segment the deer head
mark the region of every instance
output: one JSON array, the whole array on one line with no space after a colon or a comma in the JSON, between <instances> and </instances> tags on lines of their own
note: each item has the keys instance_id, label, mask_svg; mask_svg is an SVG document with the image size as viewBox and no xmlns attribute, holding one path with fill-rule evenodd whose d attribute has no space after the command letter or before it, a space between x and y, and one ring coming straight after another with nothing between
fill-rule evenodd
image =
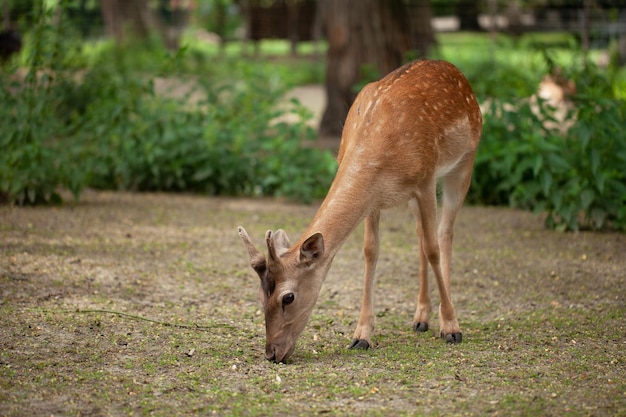
<instances>
[{"instance_id":1,"label":"deer head","mask_svg":"<svg viewBox=\"0 0 626 417\"><path fill-rule=\"evenodd\" d=\"M268 360L276 362L285 362L294 351L296 342L306 325L317 299L323 278L328 268L320 268L322 255L324 254L324 241L321 233L315 233L298 246L292 249L286 233L282 230L278 230L274 233L268 229L265 237L268 253L267 257L257 250L243 227L239 227L238 231L249 254L251 265L260 278L260 296L265 315L266 333L266 350L265 355Z\"/></svg>"}]
</instances>

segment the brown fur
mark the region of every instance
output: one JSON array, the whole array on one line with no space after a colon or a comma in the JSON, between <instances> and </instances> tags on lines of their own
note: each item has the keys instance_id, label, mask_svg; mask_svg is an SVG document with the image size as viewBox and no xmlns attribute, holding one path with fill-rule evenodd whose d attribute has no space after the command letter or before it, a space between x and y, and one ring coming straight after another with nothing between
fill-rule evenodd
<instances>
[{"instance_id":1,"label":"brown fur","mask_svg":"<svg viewBox=\"0 0 626 417\"><path fill-rule=\"evenodd\" d=\"M373 283L379 244L378 227L380 210L408 202L416 218L416 228L420 243L420 290L414 324L416 330L426 330L431 307L428 295L427 264L433 269L440 295L440 332L451 342L461 342L461 335L450 293L450 262L454 220L469 187L475 153L482 131L482 116L474 95L465 77L452 65L446 62L425 60L412 62L398 69L379 81L367 85L358 96L350 110L344 128L338 159L338 171L326 197L310 225L296 244L291 245L284 231L266 232L267 266L259 269L261 253L257 251L242 227L239 231L262 283L274 282L273 291L262 291L266 325L266 358L278 362L285 362L294 351L296 340L306 325L332 261L347 237L361 221L365 221L364 253L365 257L365 282L360 316L354 335L353 347L368 348L374 324L373 299ZM442 183L443 200L441 220L437 237L436 181L439 177Z\"/></svg>"}]
</instances>

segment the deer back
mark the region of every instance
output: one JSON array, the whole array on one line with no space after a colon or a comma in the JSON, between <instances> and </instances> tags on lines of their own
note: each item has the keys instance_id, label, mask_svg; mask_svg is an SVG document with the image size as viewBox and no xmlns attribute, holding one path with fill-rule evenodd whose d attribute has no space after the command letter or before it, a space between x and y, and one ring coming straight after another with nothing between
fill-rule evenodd
<instances>
[{"instance_id":1,"label":"deer back","mask_svg":"<svg viewBox=\"0 0 626 417\"><path fill-rule=\"evenodd\" d=\"M394 71L379 81L368 84L357 97L347 116L338 157L341 171L341 165L353 164L360 167L359 171L368 171L384 178L390 176L413 184L427 178L444 175L446 168L454 165L463 156L474 153L479 142L482 126L482 118L479 106L467 80L455 66L445 61L422 60L410 63ZM357 169L349 168L353 173ZM390 182L384 181L386 187Z\"/></svg>"}]
</instances>

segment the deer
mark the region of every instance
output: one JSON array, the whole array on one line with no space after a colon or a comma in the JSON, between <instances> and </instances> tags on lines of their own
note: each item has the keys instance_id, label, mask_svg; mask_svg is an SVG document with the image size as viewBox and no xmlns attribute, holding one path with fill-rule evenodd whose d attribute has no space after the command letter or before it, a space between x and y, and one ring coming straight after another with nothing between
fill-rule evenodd
<instances>
[{"instance_id":1,"label":"deer","mask_svg":"<svg viewBox=\"0 0 626 417\"><path fill-rule=\"evenodd\" d=\"M416 231L419 242L419 292L412 328L417 332L428 332L431 309L428 286L428 265L432 269L440 296L439 315L440 337L453 344L462 342L462 334L451 297L450 286L451 258L455 219L470 186L475 156L482 132L482 115L476 98L466 78L452 63L438 60L417 60L409 63L393 71L380 80L367 84L359 93L349 110L343 129L337 158L338 168L328 192L311 222L299 240L293 246L284 230L268 230L265 235L267 256L256 248L245 229L239 225L238 232L248 253L251 267L260 278L260 296L264 311L266 331L265 359L278 363L286 363L295 350L296 342L308 322L334 258L348 237L360 223L364 223L363 253L365 262L364 281L360 312L350 349L368 349L372 344L371 336L375 324L373 287L379 251L379 223L381 210L407 203L416 220ZM437 182L441 187L441 211L438 224Z\"/></svg>"}]
</instances>

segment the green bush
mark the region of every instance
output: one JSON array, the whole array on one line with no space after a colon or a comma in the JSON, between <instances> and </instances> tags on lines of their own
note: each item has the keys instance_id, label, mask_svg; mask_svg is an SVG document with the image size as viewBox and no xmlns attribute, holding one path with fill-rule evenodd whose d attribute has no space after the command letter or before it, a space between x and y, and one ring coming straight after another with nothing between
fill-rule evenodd
<instances>
[{"instance_id":1,"label":"green bush","mask_svg":"<svg viewBox=\"0 0 626 417\"><path fill-rule=\"evenodd\" d=\"M477 155L472 188L467 200L487 204L506 204L546 213L546 226L560 230L577 230L583 228L600 229L610 227L626 231L626 133L625 129L626 103L614 97L612 83L607 75L591 65L572 67L569 76L576 82L577 92L574 98L574 109L565 117L572 126L565 134L557 127L551 127L546 121L554 121L553 109L539 99L539 113L532 111L532 102L526 101L513 105L493 100L486 114L482 141Z\"/></svg>"},{"instance_id":2,"label":"green bush","mask_svg":"<svg viewBox=\"0 0 626 417\"><path fill-rule=\"evenodd\" d=\"M537 87L536 81L541 75L537 72L508 63L489 61L477 62L477 63L465 72L467 77L471 82L472 88L477 97L486 98L495 98L528 97L535 93Z\"/></svg>"},{"instance_id":3,"label":"green bush","mask_svg":"<svg viewBox=\"0 0 626 417\"><path fill-rule=\"evenodd\" d=\"M126 189L130 190L193 191L215 194L246 195L279 195L306 201L323 196L334 173L335 163L330 153L308 147L304 144L315 139L315 132L305 124L311 117L301 104L292 101L290 108L281 108L280 103L286 91L286 87L253 74L234 81L199 82L194 92L206 97L195 105L186 104L185 98L179 100L161 97L154 92L151 83L139 84L130 74L126 79L121 70L112 70L111 77L118 75L120 85L95 95L99 99L90 103L82 120L85 125L81 128L84 143L90 143L95 163L90 185L101 188ZM279 122L280 117L294 113L299 116L298 121L291 123Z\"/></svg>"},{"instance_id":4,"label":"green bush","mask_svg":"<svg viewBox=\"0 0 626 417\"><path fill-rule=\"evenodd\" d=\"M71 55L72 49L69 43L62 44L65 33L61 30L55 30L45 22L50 18L43 9L39 9L39 24L35 26L33 36L27 40L27 49L29 67L26 76L22 77L12 72L10 68L3 68L0 74L0 150L0 201L14 201L20 204L50 202L56 202L60 200L57 188L63 187L78 195L84 182L82 171L73 161L81 160L81 150L74 146L68 146L66 139L66 124L56 115L62 100L59 88L67 83L66 74L61 70L64 60L63 56ZM60 53L64 48L66 55Z\"/></svg>"},{"instance_id":5,"label":"green bush","mask_svg":"<svg viewBox=\"0 0 626 417\"><path fill-rule=\"evenodd\" d=\"M136 71L137 57L141 55L141 62L149 62L144 49L138 54L136 44L125 48L105 48L88 68L81 69L86 57L78 55L71 61L59 58L65 47L61 30L48 24L49 17L43 16L33 38L29 60L30 72L23 83L14 75L6 73L2 75L0 114L4 121L0 129L0 199L20 203L36 203L60 200L58 189L70 189L77 198L84 187L142 191L191 191L211 194L283 196L304 201L323 197L333 177L336 164L330 153L309 146L316 136L307 123L311 116L298 102L282 103L287 87L266 65L260 69L233 60L219 65L233 64L229 77L203 77L193 83L195 92L204 99L193 104L186 98L171 98L154 90L153 72ZM178 61L184 58L181 54L163 56L163 49L155 48L155 60L162 63L155 66L139 65L145 71L170 71L178 79L185 79L176 69ZM297 121L290 123L280 121L288 114L299 116Z\"/></svg>"}]
</instances>

